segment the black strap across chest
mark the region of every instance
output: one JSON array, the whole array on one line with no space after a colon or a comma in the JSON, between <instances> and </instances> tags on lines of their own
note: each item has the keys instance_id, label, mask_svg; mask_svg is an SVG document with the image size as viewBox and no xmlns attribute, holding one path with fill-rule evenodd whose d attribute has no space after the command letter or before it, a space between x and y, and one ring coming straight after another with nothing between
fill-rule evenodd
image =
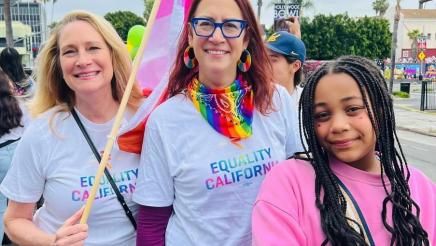
<instances>
[{"instance_id":1,"label":"black strap across chest","mask_svg":"<svg viewBox=\"0 0 436 246\"><path fill-rule=\"evenodd\" d=\"M136 222L130 209L125 201L124 197L121 194L110 173L108 169L105 166L104 172L110 184L116 195L117 199L120 203L124 210L127 216L136 231L137 227ZM99 163L101 162L101 157L99 153L87 132L76 112L73 108L71 112L76 122L83 134L92 151L96 158Z\"/></svg>"}]
</instances>

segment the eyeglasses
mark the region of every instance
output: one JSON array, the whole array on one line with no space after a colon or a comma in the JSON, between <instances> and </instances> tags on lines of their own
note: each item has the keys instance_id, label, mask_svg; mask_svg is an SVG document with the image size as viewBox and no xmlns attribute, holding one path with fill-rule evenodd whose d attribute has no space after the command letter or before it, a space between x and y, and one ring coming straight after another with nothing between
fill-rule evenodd
<instances>
[{"instance_id":1,"label":"eyeglasses","mask_svg":"<svg viewBox=\"0 0 436 246\"><path fill-rule=\"evenodd\" d=\"M212 21L211 19L205 18L192 18L190 22L193 28L195 33L197 36L209 38L214 34L215 30L219 27L221 30L223 37L228 38L239 38L243 31L247 26L247 21L243 20L235 19L229 19L224 21L220 23Z\"/></svg>"}]
</instances>

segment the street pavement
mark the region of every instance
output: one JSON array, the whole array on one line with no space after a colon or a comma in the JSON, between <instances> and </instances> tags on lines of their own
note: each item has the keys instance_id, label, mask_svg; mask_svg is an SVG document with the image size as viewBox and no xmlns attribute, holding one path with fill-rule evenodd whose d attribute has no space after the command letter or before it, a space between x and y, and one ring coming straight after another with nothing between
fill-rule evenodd
<instances>
[{"instance_id":1,"label":"street pavement","mask_svg":"<svg viewBox=\"0 0 436 246\"><path fill-rule=\"evenodd\" d=\"M436 112L425 112L427 111L422 112L414 108L404 104L396 103L394 107L395 113L396 122L396 126L398 130L402 130L409 131L432 137L435 137L436 142Z\"/></svg>"},{"instance_id":2,"label":"street pavement","mask_svg":"<svg viewBox=\"0 0 436 246\"><path fill-rule=\"evenodd\" d=\"M396 122L397 129L402 130L410 131L422 134L424 135L436 137L436 110L430 110L420 111L420 98L421 94L418 92L412 92L410 94L410 98L405 99L399 98L394 98L394 106ZM412 86L413 89L417 89L417 88ZM395 92L395 86L394 89Z\"/></svg>"},{"instance_id":3,"label":"street pavement","mask_svg":"<svg viewBox=\"0 0 436 246\"><path fill-rule=\"evenodd\" d=\"M397 132L404 152L407 160L409 164L421 170L427 176L435 182L436 182L436 160L435 156L436 150L436 110L419 111L420 101L420 93L411 93L411 98L407 99L394 98L394 107Z\"/></svg>"},{"instance_id":4,"label":"street pavement","mask_svg":"<svg viewBox=\"0 0 436 246\"><path fill-rule=\"evenodd\" d=\"M403 152L406 158L406 160L409 166L413 166L421 171L434 182L436 182L436 162L434 156L436 149L436 138L408 131L397 130L397 134L402 147Z\"/></svg>"}]
</instances>

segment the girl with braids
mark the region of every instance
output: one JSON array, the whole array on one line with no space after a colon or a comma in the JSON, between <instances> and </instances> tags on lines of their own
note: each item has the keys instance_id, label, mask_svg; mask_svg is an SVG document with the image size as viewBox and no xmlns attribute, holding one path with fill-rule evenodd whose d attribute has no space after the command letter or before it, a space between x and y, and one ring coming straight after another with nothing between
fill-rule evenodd
<instances>
[{"instance_id":1,"label":"girl with braids","mask_svg":"<svg viewBox=\"0 0 436 246\"><path fill-rule=\"evenodd\" d=\"M283 87L273 85L271 69L255 16L249 0L194 0L178 44L177 58L170 75L168 84L169 98L152 112L147 122L136 188L132 199L141 205L137 219L138 223L137 245L251 245L251 211L261 184L267 172L276 164L300 150L296 113L290 96Z\"/></svg>"},{"instance_id":2,"label":"girl with braids","mask_svg":"<svg viewBox=\"0 0 436 246\"><path fill-rule=\"evenodd\" d=\"M344 56L335 61L325 64L310 76L303 91L300 103L300 130L307 142L304 148L310 159L290 159L275 167L266 178L262 186L253 211L253 239L255 245L429 245L436 245L436 186L420 172L407 164L395 131L395 120L392 101L385 87L385 81L374 64L365 58L352 56Z\"/></svg>"}]
</instances>

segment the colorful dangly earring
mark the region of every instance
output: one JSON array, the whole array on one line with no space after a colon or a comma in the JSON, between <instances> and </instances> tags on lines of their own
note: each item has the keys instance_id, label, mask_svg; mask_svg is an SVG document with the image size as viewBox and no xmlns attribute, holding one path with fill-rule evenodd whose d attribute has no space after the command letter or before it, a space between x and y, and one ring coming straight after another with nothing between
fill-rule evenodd
<instances>
[{"instance_id":1,"label":"colorful dangly earring","mask_svg":"<svg viewBox=\"0 0 436 246\"><path fill-rule=\"evenodd\" d=\"M241 57L237 64L238 68L241 72L246 72L250 69L251 65L251 55L250 53L246 48L241 55Z\"/></svg>"},{"instance_id":2,"label":"colorful dangly earring","mask_svg":"<svg viewBox=\"0 0 436 246\"><path fill-rule=\"evenodd\" d=\"M196 58L195 59L194 49L190 46L189 46L185 49L184 54L184 58L183 56L185 66L189 69L191 69L197 66L198 62Z\"/></svg>"}]
</instances>

